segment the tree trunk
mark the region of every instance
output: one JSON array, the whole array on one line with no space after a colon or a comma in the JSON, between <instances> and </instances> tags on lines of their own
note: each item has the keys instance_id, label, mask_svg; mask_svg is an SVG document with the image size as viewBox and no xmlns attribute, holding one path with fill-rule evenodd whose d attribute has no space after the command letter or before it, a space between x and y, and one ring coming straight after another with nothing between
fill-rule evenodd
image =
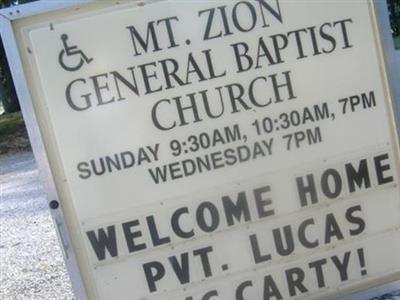
<instances>
[{"instance_id":1,"label":"tree trunk","mask_svg":"<svg viewBox=\"0 0 400 300\"><path fill-rule=\"evenodd\" d=\"M15 112L20 110L20 108L16 93L11 74L5 54L5 51L1 39L0 40L0 101L2 101L5 113L10 113Z\"/></svg>"}]
</instances>

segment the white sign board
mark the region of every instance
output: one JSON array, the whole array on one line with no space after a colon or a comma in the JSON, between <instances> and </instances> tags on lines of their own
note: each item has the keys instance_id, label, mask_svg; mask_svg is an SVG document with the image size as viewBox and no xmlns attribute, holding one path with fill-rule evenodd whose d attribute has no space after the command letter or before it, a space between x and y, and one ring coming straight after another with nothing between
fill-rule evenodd
<instances>
[{"instance_id":1,"label":"white sign board","mask_svg":"<svg viewBox=\"0 0 400 300\"><path fill-rule=\"evenodd\" d=\"M75 12L61 12L18 21L16 33L36 113L60 199L89 298L113 300L162 299L184 300L321 298L337 296L398 278L400 269L400 206L398 141L371 1L260 1L164 1L138 6L132 3L96 9L96 4Z\"/></svg>"}]
</instances>

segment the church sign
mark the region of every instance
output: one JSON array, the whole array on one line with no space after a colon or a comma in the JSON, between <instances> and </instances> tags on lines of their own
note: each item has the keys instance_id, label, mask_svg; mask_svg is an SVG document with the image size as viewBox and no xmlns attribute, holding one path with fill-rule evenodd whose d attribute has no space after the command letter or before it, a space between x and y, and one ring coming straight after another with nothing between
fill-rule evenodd
<instances>
[{"instance_id":1,"label":"church sign","mask_svg":"<svg viewBox=\"0 0 400 300\"><path fill-rule=\"evenodd\" d=\"M237 0L231 1L168 1L88 3L16 19L11 24L26 81L25 114L34 116L35 130L31 128L31 136L41 136L42 148L35 148L38 156L44 155L50 178L56 192L50 204L62 217L55 220L65 231L63 245L72 253L84 297L107 300L218 300L323 298L338 297L400 278L400 217L399 144L393 103L382 52L375 4L371 1L321 1Z\"/></svg>"}]
</instances>

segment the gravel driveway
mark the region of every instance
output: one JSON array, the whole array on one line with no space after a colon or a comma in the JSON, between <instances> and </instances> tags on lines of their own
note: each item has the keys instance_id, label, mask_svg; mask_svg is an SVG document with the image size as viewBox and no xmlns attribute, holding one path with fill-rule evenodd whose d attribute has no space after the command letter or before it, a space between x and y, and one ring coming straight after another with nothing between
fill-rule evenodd
<instances>
[{"instance_id":1,"label":"gravel driveway","mask_svg":"<svg viewBox=\"0 0 400 300\"><path fill-rule=\"evenodd\" d=\"M30 152L6 157L0 157L0 300L24 299L69 300L74 298L53 224L47 206L45 197L33 156Z\"/></svg>"}]
</instances>

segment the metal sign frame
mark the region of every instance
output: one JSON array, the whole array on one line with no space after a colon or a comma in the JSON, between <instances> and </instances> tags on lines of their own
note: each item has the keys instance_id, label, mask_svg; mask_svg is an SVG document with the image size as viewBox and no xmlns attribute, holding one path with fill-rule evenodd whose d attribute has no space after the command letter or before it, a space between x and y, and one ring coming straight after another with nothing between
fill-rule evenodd
<instances>
[{"instance_id":1,"label":"metal sign frame","mask_svg":"<svg viewBox=\"0 0 400 300\"><path fill-rule=\"evenodd\" d=\"M58 201L59 198L57 194L55 183L52 176L49 163L44 146L37 119L35 115L25 76L22 65L21 58L17 49L17 45L12 26L13 21L21 18L70 7L89 2L90 1L81 1L62 2L48 1L42 1L5 9L0 11L0 32L13 78L14 84L20 104L21 109L34 155L44 187L49 205L53 201ZM64 220L63 210L59 207L55 209L50 209L50 212L62 250L65 262L71 281L73 289L77 299L84 300L88 299L77 261L75 252L71 245L71 238Z\"/></svg>"},{"instance_id":2,"label":"metal sign frame","mask_svg":"<svg viewBox=\"0 0 400 300\"><path fill-rule=\"evenodd\" d=\"M0 32L11 70L15 86L35 157L44 185L50 207L50 211L54 222L72 284L77 299L82 300L90 299L88 288L85 284L78 264L76 251L73 247L71 237L64 218L63 207L58 205L59 200L54 179L51 172L49 161L46 153L37 118L34 111L26 77L24 73L20 54L19 54L13 26L13 21L59 10L68 10L72 11L80 9L80 7L94 2L94 0L71 0L67 1L40 1L0 10ZM392 103L398 132L400 132L400 80L400 72L398 68L400 64L400 52L395 50L390 30L386 1L375 0L372 2L378 25L378 31L376 35L380 40L380 51L385 63L385 71L390 92L394 101ZM400 288L400 280L385 285L348 296L344 299L365 299ZM96 2L96 6L108 7L120 4L116 1L105 1L101 4ZM154 2L150 0L146 2Z\"/></svg>"}]
</instances>

